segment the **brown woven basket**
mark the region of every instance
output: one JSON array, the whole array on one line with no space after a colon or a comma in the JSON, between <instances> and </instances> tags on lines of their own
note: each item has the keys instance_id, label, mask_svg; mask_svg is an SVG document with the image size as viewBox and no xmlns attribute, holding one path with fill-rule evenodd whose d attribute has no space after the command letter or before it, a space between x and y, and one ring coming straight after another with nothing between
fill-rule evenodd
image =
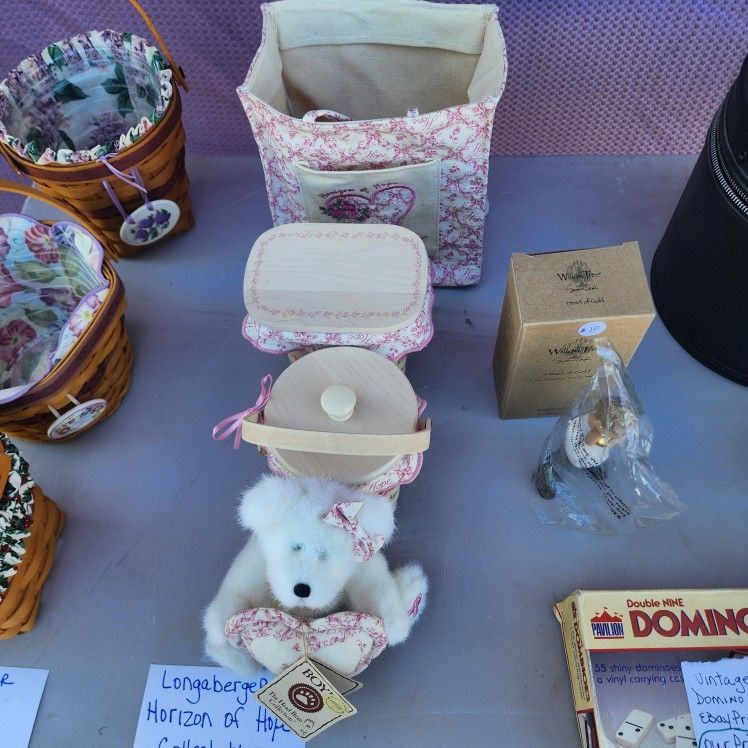
<instances>
[{"instance_id":1,"label":"brown woven basket","mask_svg":"<svg viewBox=\"0 0 748 748\"><path fill-rule=\"evenodd\" d=\"M126 303L123 284L106 257L102 265L102 273L110 284L109 294L88 328L67 356L60 362L39 382L21 397L0 407L0 431L12 436L35 441L66 441L79 435L113 413L119 406L130 385L133 356L124 323ZM55 419L54 411L62 411L70 407L71 401L84 402L99 398L106 400L107 404L99 418L67 437L53 440L48 436L48 429ZM23 195L40 200L68 213L101 242L107 254L111 257L111 248L94 227L81 220L63 204L26 187L9 181L0 180L0 190Z\"/></svg>"},{"instance_id":2,"label":"brown woven basket","mask_svg":"<svg viewBox=\"0 0 748 748\"><path fill-rule=\"evenodd\" d=\"M15 574L11 579L7 593L0 604L0 640L7 639L33 629L38 613L42 588L54 561L56 541L65 523L65 515L52 500L45 496L37 485L34 489L34 501L32 517L31 532L25 543L25 552Z\"/></svg>"},{"instance_id":3,"label":"brown woven basket","mask_svg":"<svg viewBox=\"0 0 748 748\"><path fill-rule=\"evenodd\" d=\"M172 99L163 115L144 136L128 147L112 155L107 160L117 170L127 172L135 166L139 171L150 200L163 199L171 200L179 206L180 216L177 224L163 239L188 231L194 224L188 191L189 183L185 166L185 134L181 117L182 110L178 86L188 90L182 69L175 64L162 37L145 11L136 0L129 0L145 21L171 68L175 82ZM15 171L31 178L40 191L64 202L89 224L95 226L117 256L131 256L157 244L161 240L142 246L131 246L121 241L120 234L123 218L102 184L107 181L128 215L144 203L140 192L112 174L100 161L77 164L38 164L23 158L4 143L0 143L0 151Z\"/></svg>"}]
</instances>

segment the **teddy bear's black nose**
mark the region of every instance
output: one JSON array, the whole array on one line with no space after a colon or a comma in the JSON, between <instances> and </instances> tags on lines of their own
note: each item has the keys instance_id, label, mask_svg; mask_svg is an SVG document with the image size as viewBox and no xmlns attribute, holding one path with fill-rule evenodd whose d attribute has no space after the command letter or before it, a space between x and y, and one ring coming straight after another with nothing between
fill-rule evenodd
<instances>
[{"instance_id":1,"label":"teddy bear's black nose","mask_svg":"<svg viewBox=\"0 0 748 748\"><path fill-rule=\"evenodd\" d=\"M311 588L307 584L303 583L298 583L294 586L293 591L296 596L300 598L308 598L311 592Z\"/></svg>"}]
</instances>

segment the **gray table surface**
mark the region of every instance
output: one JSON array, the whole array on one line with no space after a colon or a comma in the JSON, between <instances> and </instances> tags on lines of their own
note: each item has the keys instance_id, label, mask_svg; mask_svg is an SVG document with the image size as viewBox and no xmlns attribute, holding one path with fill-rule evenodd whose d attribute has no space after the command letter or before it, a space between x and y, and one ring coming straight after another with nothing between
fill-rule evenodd
<instances>
[{"instance_id":1,"label":"gray table surface","mask_svg":"<svg viewBox=\"0 0 748 748\"><path fill-rule=\"evenodd\" d=\"M575 748L577 738L564 657L551 605L575 589L746 586L747 389L719 377L688 356L655 320L630 368L655 427L654 464L690 508L680 517L630 538L592 537L565 529L541 526L525 504L532 469L552 419L499 421L490 364L510 253L608 245L637 238L647 266L691 169L692 157L496 158L492 164L483 280L477 288L438 290L433 343L408 361L408 374L433 419L433 440L420 477L401 491L397 534L386 555L395 563L418 559L431 577L430 604L407 644L384 653L364 675L365 687L355 699L359 714L314 741L316 746L475 746ZM35 631L0 644L0 662L6 665L51 668L32 743L36 747L130 746L149 663L201 664L200 615L244 538L233 517L237 495L266 465L248 444L238 452L209 438L214 422L254 401L259 376L282 371L286 359L259 353L241 338L243 268L253 239L271 225L259 160L196 157L189 162L197 224L192 232L118 267L130 300L127 321L136 356L131 390L119 413L81 438L65 445L23 444L38 482L67 511L68 519Z\"/></svg>"}]
</instances>

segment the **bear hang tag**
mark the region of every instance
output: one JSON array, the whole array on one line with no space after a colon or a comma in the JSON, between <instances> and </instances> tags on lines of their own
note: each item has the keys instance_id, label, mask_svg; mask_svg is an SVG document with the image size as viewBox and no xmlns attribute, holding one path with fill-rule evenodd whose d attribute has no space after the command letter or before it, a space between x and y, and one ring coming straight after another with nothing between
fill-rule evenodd
<instances>
[{"instance_id":1,"label":"bear hang tag","mask_svg":"<svg viewBox=\"0 0 748 748\"><path fill-rule=\"evenodd\" d=\"M341 720L356 714L357 710L338 690L322 672L320 668L306 656L302 656L299 660L284 670L272 681L255 694L257 699L303 741L308 741ZM357 682L335 673L340 678L355 684ZM359 685L346 692L355 690Z\"/></svg>"},{"instance_id":2,"label":"bear hang tag","mask_svg":"<svg viewBox=\"0 0 748 748\"><path fill-rule=\"evenodd\" d=\"M341 674L329 667L315 660L311 660L315 667L317 667L332 683L341 695L345 696L362 688L363 684L361 682Z\"/></svg>"}]
</instances>

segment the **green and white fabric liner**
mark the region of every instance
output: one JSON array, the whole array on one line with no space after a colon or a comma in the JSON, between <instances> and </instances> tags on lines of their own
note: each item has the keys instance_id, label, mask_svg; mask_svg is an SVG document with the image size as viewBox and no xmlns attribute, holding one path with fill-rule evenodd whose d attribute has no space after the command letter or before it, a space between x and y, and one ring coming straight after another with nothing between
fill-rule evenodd
<instances>
[{"instance_id":1,"label":"green and white fabric liner","mask_svg":"<svg viewBox=\"0 0 748 748\"><path fill-rule=\"evenodd\" d=\"M0 499L0 602L5 595L11 579L16 573L25 551L25 540L30 534L30 527L32 523L34 482L29 475L29 467L17 448L4 434L0 434L0 444L11 459L11 467L7 482L3 489Z\"/></svg>"},{"instance_id":2,"label":"green and white fabric liner","mask_svg":"<svg viewBox=\"0 0 748 748\"><path fill-rule=\"evenodd\" d=\"M76 224L64 221L48 226L23 215L0 214L0 404L17 399L48 374L56 364L66 357L87 329L108 295L109 284L102 274L103 249L90 233Z\"/></svg>"},{"instance_id":3,"label":"green and white fabric liner","mask_svg":"<svg viewBox=\"0 0 748 748\"><path fill-rule=\"evenodd\" d=\"M105 155L125 149L144 135L163 115L172 97L172 72L159 51L139 36L105 30L93 31L48 45L43 51L22 61L0 84L0 139L22 157L41 164L72 164L94 161Z\"/></svg>"}]
</instances>

